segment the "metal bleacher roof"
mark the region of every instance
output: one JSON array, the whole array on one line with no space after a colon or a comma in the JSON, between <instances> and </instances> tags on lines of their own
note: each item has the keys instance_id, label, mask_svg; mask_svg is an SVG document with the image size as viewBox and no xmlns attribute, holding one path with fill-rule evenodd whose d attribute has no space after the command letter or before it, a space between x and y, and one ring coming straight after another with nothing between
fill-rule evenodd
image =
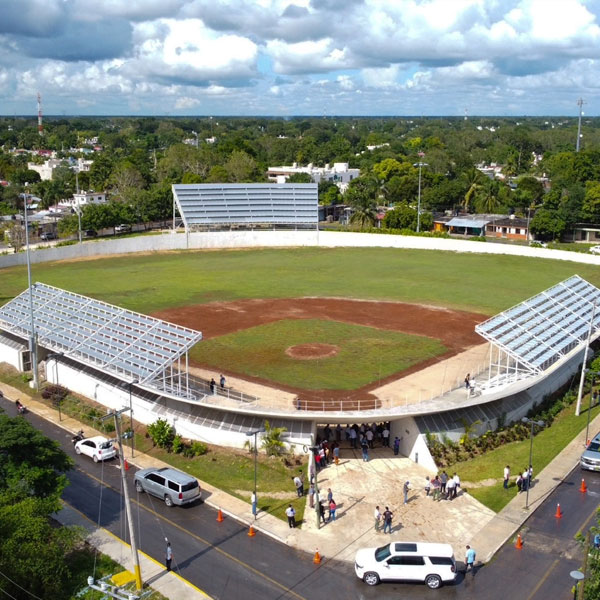
<instances>
[{"instance_id":1,"label":"metal bleacher roof","mask_svg":"<svg viewBox=\"0 0 600 600\"><path fill-rule=\"evenodd\" d=\"M476 332L533 372L544 371L579 345L584 344L589 333L591 319L594 312L592 340L596 338L600 332L600 290L580 277L575 275L476 326Z\"/></svg>"},{"instance_id":2,"label":"metal bleacher roof","mask_svg":"<svg viewBox=\"0 0 600 600\"><path fill-rule=\"evenodd\" d=\"M203 337L200 332L131 311L87 297L41 283L35 283L32 287L33 313L34 326L38 344L51 351L71 358L110 374L158 388L152 382L162 376L165 370ZM31 313L28 289L0 308L0 329L27 339L31 332Z\"/></svg>"},{"instance_id":3,"label":"metal bleacher roof","mask_svg":"<svg viewBox=\"0 0 600 600\"><path fill-rule=\"evenodd\" d=\"M186 227L201 226L261 225L318 226L318 184L298 184L248 183L246 184L173 184L172 191L181 217Z\"/></svg>"}]
</instances>

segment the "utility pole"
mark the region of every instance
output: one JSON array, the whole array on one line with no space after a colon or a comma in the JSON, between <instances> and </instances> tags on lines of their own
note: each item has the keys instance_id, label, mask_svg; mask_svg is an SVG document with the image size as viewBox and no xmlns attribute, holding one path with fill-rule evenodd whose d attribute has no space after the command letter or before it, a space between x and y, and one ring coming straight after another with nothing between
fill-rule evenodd
<instances>
[{"instance_id":1,"label":"utility pole","mask_svg":"<svg viewBox=\"0 0 600 600\"><path fill-rule=\"evenodd\" d=\"M100 420L103 420L114 417L115 425L119 447L119 457L124 498L126 513L129 529L133 565L137 592L142 591L142 583L140 566L134 527L131 511L129 492L127 485L123 448L120 426L120 416L122 413L131 410L128 408L124 408L107 415Z\"/></svg>"},{"instance_id":2,"label":"utility pole","mask_svg":"<svg viewBox=\"0 0 600 600\"><path fill-rule=\"evenodd\" d=\"M582 108L585 103L585 101L581 98L580 97L577 103L579 107L578 128L576 144L576 150L577 154L580 150L581 130L581 123L583 112L582 113Z\"/></svg>"},{"instance_id":3,"label":"utility pole","mask_svg":"<svg viewBox=\"0 0 600 600\"><path fill-rule=\"evenodd\" d=\"M36 390L39 391L39 380L37 358L37 336L35 330L34 317L33 294L31 268L28 223L28 189L26 183L26 191L24 195L24 214L25 228L26 250L26 258L28 281L28 291L31 325L29 341L30 358L31 362L33 378L33 383Z\"/></svg>"},{"instance_id":4,"label":"utility pole","mask_svg":"<svg viewBox=\"0 0 600 600\"><path fill-rule=\"evenodd\" d=\"M575 416L579 416L580 412L585 378L587 370L587 363L589 348L594 329L594 324L597 304L594 300L590 321L587 340L584 352L582 368L578 393L575 412Z\"/></svg>"}]
</instances>

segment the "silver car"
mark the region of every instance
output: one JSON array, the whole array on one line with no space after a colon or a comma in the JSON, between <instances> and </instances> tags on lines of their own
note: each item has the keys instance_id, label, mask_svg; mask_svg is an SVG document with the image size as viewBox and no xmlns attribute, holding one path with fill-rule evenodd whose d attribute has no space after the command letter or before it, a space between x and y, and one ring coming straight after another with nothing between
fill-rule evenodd
<instances>
[{"instance_id":1,"label":"silver car","mask_svg":"<svg viewBox=\"0 0 600 600\"><path fill-rule=\"evenodd\" d=\"M600 432L591 441L581 456L580 463L581 468L584 469L594 471L600 471Z\"/></svg>"},{"instance_id":2,"label":"silver car","mask_svg":"<svg viewBox=\"0 0 600 600\"><path fill-rule=\"evenodd\" d=\"M201 490L198 481L193 477L175 469L168 467L161 468L149 468L138 471L134 477L134 484L138 493L146 492L163 500L168 507L175 505L183 505L193 502L201 497Z\"/></svg>"}]
</instances>

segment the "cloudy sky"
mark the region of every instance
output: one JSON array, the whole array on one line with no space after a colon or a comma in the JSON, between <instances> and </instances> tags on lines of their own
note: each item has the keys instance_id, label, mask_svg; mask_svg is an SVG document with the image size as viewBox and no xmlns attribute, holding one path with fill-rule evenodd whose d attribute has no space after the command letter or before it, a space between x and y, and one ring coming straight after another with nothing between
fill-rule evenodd
<instances>
[{"instance_id":1,"label":"cloudy sky","mask_svg":"<svg viewBox=\"0 0 600 600\"><path fill-rule=\"evenodd\" d=\"M584 97L586 115L600 114L600 0L0 0L0 114L35 114L37 91L41 92L45 114L196 115L464 115L577 115L577 98Z\"/></svg>"}]
</instances>

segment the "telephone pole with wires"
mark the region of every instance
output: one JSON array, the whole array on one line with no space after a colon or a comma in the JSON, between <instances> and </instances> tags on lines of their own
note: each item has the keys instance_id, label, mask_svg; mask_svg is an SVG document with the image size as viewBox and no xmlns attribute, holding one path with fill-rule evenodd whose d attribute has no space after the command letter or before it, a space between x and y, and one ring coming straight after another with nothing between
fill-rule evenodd
<instances>
[{"instance_id":1,"label":"telephone pole with wires","mask_svg":"<svg viewBox=\"0 0 600 600\"><path fill-rule=\"evenodd\" d=\"M143 587L135 532L131 509L128 487L127 486L121 430L120 417L121 414L130 410L129 406L122 409L108 414L101 419L103 421L110 418L114 418L116 432L119 445L119 457L124 500L128 525L129 529L132 558L134 569L134 573L137 591L141 592Z\"/></svg>"},{"instance_id":2,"label":"telephone pole with wires","mask_svg":"<svg viewBox=\"0 0 600 600\"><path fill-rule=\"evenodd\" d=\"M581 124L583 112L582 111L583 106L586 102L581 98L578 99L577 105L579 106L578 129L577 134L576 147L576 151L578 154L580 150L581 132Z\"/></svg>"}]
</instances>

